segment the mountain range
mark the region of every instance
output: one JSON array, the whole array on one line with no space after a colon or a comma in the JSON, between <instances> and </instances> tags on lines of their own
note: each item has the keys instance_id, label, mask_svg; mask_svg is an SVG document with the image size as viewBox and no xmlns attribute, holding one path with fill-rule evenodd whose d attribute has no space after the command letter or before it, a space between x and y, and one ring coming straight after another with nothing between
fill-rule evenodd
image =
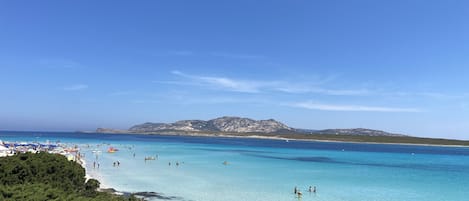
<instances>
[{"instance_id":1,"label":"mountain range","mask_svg":"<svg viewBox=\"0 0 469 201\"><path fill-rule=\"evenodd\" d=\"M133 126L127 130L119 130L102 128L98 128L95 132L104 133L123 133L127 132L132 133L147 133L170 132L193 132L222 133L261 133L270 134L274 133L283 134L318 134L349 135L372 136L405 136L405 135L390 133L384 131L361 128L345 129L331 129L321 130L301 129L293 128L273 119L263 120L254 120L249 118L233 117L226 116L205 121L203 120L183 120L172 123L153 123L149 122Z\"/></svg>"}]
</instances>

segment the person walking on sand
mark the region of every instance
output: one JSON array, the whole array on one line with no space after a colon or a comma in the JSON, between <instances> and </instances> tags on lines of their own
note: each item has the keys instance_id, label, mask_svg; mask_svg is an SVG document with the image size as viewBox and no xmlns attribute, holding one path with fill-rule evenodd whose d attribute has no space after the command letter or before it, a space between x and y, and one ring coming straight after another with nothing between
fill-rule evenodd
<instances>
[{"instance_id":1,"label":"person walking on sand","mask_svg":"<svg viewBox=\"0 0 469 201\"><path fill-rule=\"evenodd\" d=\"M313 191L313 193L316 193L316 186L314 186Z\"/></svg>"},{"instance_id":2,"label":"person walking on sand","mask_svg":"<svg viewBox=\"0 0 469 201\"><path fill-rule=\"evenodd\" d=\"M117 162L117 166L119 167L120 166L120 162L118 160Z\"/></svg>"},{"instance_id":3,"label":"person walking on sand","mask_svg":"<svg viewBox=\"0 0 469 201\"><path fill-rule=\"evenodd\" d=\"M296 186L294 188L294 194L297 194L298 190Z\"/></svg>"}]
</instances>

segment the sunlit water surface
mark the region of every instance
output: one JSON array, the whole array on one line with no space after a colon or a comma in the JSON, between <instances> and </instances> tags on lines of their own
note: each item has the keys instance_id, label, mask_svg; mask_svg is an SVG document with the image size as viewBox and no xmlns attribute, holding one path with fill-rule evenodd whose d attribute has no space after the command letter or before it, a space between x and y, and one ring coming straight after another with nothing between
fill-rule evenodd
<instances>
[{"instance_id":1,"label":"sunlit water surface","mask_svg":"<svg viewBox=\"0 0 469 201\"><path fill-rule=\"evenodd\" d=\"M14 132L0 131L0 139L4 141L31 141L45 142L46 140L79 145L81 152L85 154L87 173L100 180L105 187L111 187L123 192L156 192L165 198L173 200L218 201L346 201L457 201L469 199L469 148L446 147L368 144L312 142L229 138L220 138L107 134L60 133L28 132ZM299 199L293 192L295 186L304 194ZM317 193L308 192L309 186L317 186ZM114 153L106 152L110 146L120 149ZM156 160L144 160L145 157L155 157ZM112 165L119 160L120 165Z\"/></svg>"}]
</instances>

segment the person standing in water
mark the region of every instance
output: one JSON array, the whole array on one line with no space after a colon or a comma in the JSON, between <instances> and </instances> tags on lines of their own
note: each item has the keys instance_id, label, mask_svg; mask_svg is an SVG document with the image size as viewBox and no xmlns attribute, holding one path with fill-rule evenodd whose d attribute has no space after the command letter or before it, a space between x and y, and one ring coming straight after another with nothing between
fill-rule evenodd
<instances>
[{"instance_id":1,"label":"person standing in water","mask_svg":"<svg viewBox=\"0 0 469 201\"><path fill-rule=\"evenodd\" d=\"M301 191L298 191L297 193L298 199L301 199L302 198L302 194Z\"/></svg>"}]
</instances>

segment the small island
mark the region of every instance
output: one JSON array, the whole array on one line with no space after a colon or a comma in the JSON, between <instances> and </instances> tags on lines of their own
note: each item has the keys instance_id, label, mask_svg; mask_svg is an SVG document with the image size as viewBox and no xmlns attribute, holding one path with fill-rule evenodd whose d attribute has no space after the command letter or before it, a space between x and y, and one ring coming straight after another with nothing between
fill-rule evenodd
<instances>
[{"instance_id":1,"label":"small island","mask_svg":"<svg viewBox=\"0 0 469 201\"><path fill-rule=\"evenodd\" d=\"M363 128L341 129L332 129L318 130L293 128L273 119L263 120L255 120L248 118L226 116L206 121L202 120L183 120L172 123L153 123L149 122L133 126L127 130L123 130L104 128L97 128L96 133L146 134L153 135L176 135L193 136L216 137L266 138L271 139L294 140L324 141L339 142L368 143L399 144L413 144L424 145L447 146L469 146L469 141L461 140L429 138L417 137L401 134L391 133L383 131Z\"/></svg>"}]
</instances>

